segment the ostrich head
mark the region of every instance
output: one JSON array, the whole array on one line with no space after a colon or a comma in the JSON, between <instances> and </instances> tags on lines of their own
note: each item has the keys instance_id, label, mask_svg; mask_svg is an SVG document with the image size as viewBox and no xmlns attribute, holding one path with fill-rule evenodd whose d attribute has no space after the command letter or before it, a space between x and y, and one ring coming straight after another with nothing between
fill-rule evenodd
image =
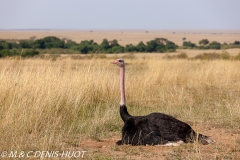
<instances>
[{"instance_id":1,"label":"ostrich head","mask_svg":"<svg viewBox=\"0 0 240 160\"><path fill-rule=\"evenodd\" d=\"M110 63L116 64L120 67L124 67L125 66L124 61L123 59L117 59L114 61Z\"/></svg>"}]
</instances>

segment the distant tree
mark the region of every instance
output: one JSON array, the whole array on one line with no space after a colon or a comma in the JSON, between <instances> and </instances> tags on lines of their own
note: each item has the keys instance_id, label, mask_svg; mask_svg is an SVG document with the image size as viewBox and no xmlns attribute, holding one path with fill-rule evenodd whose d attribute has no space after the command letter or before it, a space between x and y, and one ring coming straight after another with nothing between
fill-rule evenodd
<instances>
[{"instance_id":1,"label":"distant tree","mask_svg":"<svg viewBox=\"0 0 240 160\"><path fill-rule=\"evenodd\" d=\"M72 47L77 45L77 43L71 40L67 40L64 45L64 48L68 48L68 49L72 48Z\"/></svg>"},{"instance_id":2,"label":"distant tree","mask_svg":"<svg viewBox=\"0 0 240 160\"><path fill-rule=\"evenodd\" d=\"M112 53L123 53L124 51L124 47L120 46L115 46L113 47L112 48Z\"/></svg>"},{"instance_id":3,"label":"distant tree","mask_svg":"<svg viewBox=\"0 0 240 160\"><path fill-rule=\"evenodd\" d=\"M10 50L4 49L5 50L0 50L0 58L4 57L9 56L10 52Z\"/></svg>"},{"instance_id":4,"label":"distant tree","mask_svg":"<svg viewBox=\"0 0 240 160\"><path fill-rule=\"evenodd\" d=\"M189 48L195 48L196 46L196 44L195 44L190 41L184 41L183 44L184 47Z\"/></svg>"},{"instance_id":5,"label":"distant tree","mask_svg":"<svg viewBox=\"0 0 240 160\"><path fill-rule=\"evenodd\" d=\"M107 39L103 39L102 43L100 45L101 49L103 52L107 52L107 51L110 47L109 43Z\"/></svg>"},{"instance_id":6,"label":"distant tree","mask_svg":"<svg viewBox=\"0 0 240 160\"><path fill-rule=\"evenodd\" d=\"M136 51L139 52L146 52L146 46L142 41L140 42L139 42L135 48Z\"/></svg>"},{"instance_id":7,"label":"distant tree","mask_svg":"<svg viewBox=\"0 0 240 160\"><path fill-rule=\"evenodd\" d=\"M64 41L63 41L56 37L52 36L47 36L49 37L46 37L42 39L45 43L45 48L64 48Z\"/></svg>"},{"instance_id":8,"label":"distant tree","mask_svg":"<svg viewBox=\"0 0 240 160\"><path fill-rule=\"evenodd\" d=\"M157 50L157 48L159 44L158 43L158 39L156 39L154 40L148 41L146 47L146 51L149 52L156 52Z\"/></svg>"},{"instance_id":9,"label":"distant tree","mask_svg":"<svg viewBox=\"0 0 240 160\"><path fill-rule=\"evenodd\" d=\"M209 46L210 49L220 49L221 48L221 44L218 42L214 41L210 43Z\"/></svg>"},{"instance_id":10,"label":"distant tree","mask_svg":"<svg viewBox=\"0 0 240 160\"><path fill-rule=\"evenodd\" d=\"M108 42L110 47L117 46L119 46L118 42L115 38L114 40Z\"/></svg>"},{"instance_id":11,"label":"distant tree","mask_svg":"<svg viewBox=\"0 0 240 160\"><path fill-rule=\"evenodd\" d=\"M177 44L176 46L173 42L166 40L168 39L162 38L157 38L153 40L147 42L146 49L147 52L160 52L160 53L168 51L169 52L174 52L176 50L177 46Z\"/></svg>"},{"instance_id":12,"label":"distant tree","mask_svg":"<svg viewBox=\"0 0 240 160\"><path fill-rule=\"evenodd\" d=\"M126 44L124 51L127 52L132 52L136 51L136 49L134 45L130 44L128 44L127 46Z\"/></svg>"},{"instance_id":13,"label":"distant tree","mask_svg":"<svg viewBox=\"0 0 240 160\"><path fill-rule=\"evenodd\" d=\"M42 40L44 39L38 39L34 41L32 45L32 48L36 48L45 49L45 41Z\"/></svg>"},{"instance_id":14,"label":"distant tree","mask_svg":"<svg viewBox=\"0 0 240 160\"><path fill-rule=\"evenodd\" d=\"M12 47L11 43L10 43L6 41L2 40L1 42L0 40L0 49L12 49Z\"/></svg>"},{"instance_id":15,"label":"distant tree","mask_svg":"<svg viewBox=\"0 0 240 160\"><path fill-rule=\"evenodd\" d=\"M83 42L82 40L80 44L76 46L75 50L77 50L84 54L86 54L90 52L92 52L93 49L92 44L94 43L93 40L89 40L88 42L88 40L84 40Z\"/></svg>"},{"instance_id":16,"label":"distant tree","mask_svg":"<svg viewBox=\"0 0 240 160\"><path fill-rule=\"evenodd\" d=\"M27 50L23 51L23 52L21 56L24 57L32 57L39 54L39 52L33 49L29 50Z\"/></svg>"},{"instance_id":17,"label":"distant tree","mask_svg":"<svg viewBox=\"0 0 240 160\"><path fill-rule=\"evenodd\" d=\"M20 40L19 43L19 47L24 48L32 48L32 41L26 40Z\"/></svg>"},{"instance_id":18,"label":"distant tree","mask_svg":"<svg viewBox=\"0 0 240 160\"><path fill-rule=\"evenodd\" d=\"M157 48L156 46L156 51L154 52L163 53L167 50L167 46L166 46L163 44L158 44Z\"/></svg>"},{"instance_id":19,"label":"distant tree","mask_svg":"<svg viewBox=\"0 0 240 160\"><path fill-rule=\"evenodd\" d=\"M4 49L2 50L0 50L0 58L10 56L19 55L19 54L16 50Z\"/></svg>"},{"instance_id":20,"label":"distant tree","mask_svg":"<svg viewBox=\"0 0 240 160\"><path fill-rule=\"evenodd\" d=\"M15 41L12 41L7 43L10 43L11 47L11 49L15 48L19 48L19 42Z\"/></svg>"},{"instance_id":21,"label":"distant tree","mask_svg":"<svg viewBox=\"0 0 240 160\"><path fill-rule=\"evenodd\" d=\"M240 45L240 41L234 41L233 45Z\"/></svg>"},{"instance_id":22,"label":"distant tree","mask_svg":"<svg viewBox=\"0 0 240 160\"><path fill-rule=\"evenodd\" d=\"M167 41L166 44L165 49L167 50L165 51L172 52L176 51L176 50L178 46L174 43L170 41Z\"/></svg>"},{"instance_id":23,"label":"distant tree","mask_svg":"<svg viewBox=\"0 0 240 160\"><path fill-rule=\"evenodd\" d=\"M85 41L81 41L80 44L83 45L91 45L95 42L92 40L83 40Z\"/></svg>"},{"instance_id":24,"label":"distant tree","mask_svg":"<svg viewBox=\"0 0 240 160\"><path fill-rule=\"evenodd\" d=\"M92 45L92 51L95 53L99 53L101 49L99 45L98 44L94 42L95 43L92 43L91 47Z\"/></svg>"},{"instance_id":25,"label":"distant tree","mask_svg":"<svg viewBox=\"0 0 240 160\"><path fill-rule=\"evenodd\" d=\"M79 45L79 49L78 47L79 51L83 54L86 54L90 52L92 49L90 46L86 45Z\"/></svg>"},{"instance_id":26,"label":"distant tree","mask_svg":"<svg viewBox=\"0 0 240 160\"><path fill-rule=\"evenodd\" d=\"M202 45L208 45L209 43L210 42L206 39L203 39L199 41L199 44Z\"/></svg>"}]
</instances>

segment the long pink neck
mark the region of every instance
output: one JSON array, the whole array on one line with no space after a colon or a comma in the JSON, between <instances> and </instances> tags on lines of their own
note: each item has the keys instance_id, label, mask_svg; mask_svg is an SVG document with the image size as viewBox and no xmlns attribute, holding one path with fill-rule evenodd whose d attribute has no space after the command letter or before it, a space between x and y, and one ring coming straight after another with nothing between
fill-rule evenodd
<instances>
[{"instance_id":1,"label":"long pink neck","mask_svg":"<svg viewBox=\"0 0 240 160\"><path fill-rule=\"evenodd\" d=\"M126 105L125 92L125 87L124 83L125 79L125 66L121 67L120 68L120 86L121 98L120 105Z\"/></svg>"},{"instance_id":2,"label":"long pink neck","mask_svg":"<svg viewBox=\"0 0 240 160\"><path fill-rule=\"evenodd\" d=\"M126 106L125 91L124 79L125 77L125 66L121 67L120 68L120 88L121 96L120 109L120 113L121 117L125 124L126 121L127 122L128 119L132 117L128 112Z\"/></svg>"}]
</instances>

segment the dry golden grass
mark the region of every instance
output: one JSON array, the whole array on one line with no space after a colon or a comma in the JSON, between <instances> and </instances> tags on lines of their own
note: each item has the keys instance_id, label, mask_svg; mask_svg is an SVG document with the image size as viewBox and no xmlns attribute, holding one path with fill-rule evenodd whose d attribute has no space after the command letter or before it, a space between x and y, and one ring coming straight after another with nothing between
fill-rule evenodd
<instances>
[{"instance_id":1,"label":"dry golden grass","mask_svg":"<svg viewBox=\"0 0 240 160\"><path fill-rule=\"evenodd\" d=\"M139 147L125 146L115 146L114 142L121 137L122 122L119 115L119 67L109 64L113 60L108 58L102 59L82 59L78 60L66 59L53 61L49 60L35 59L16 60L6 59L0 59L0 150L24 150L28 151L37 150L65 150L70 149L87 150L86 158L93 159L110 159L119 158L135 159L139 157L145 159L240 159L240 153L240 73L240 63L236 61L205 61L167 60L148 56L144 58L126 59L126 94L129 111L132 115L145 115L152 112L161 112L172 115L177 118L190 124L195 130L210 136L218 142L214 145L204 146L196 144L188 144L175 148L169 148L146 146ZM90 143L101 144L99 148Z\"/></svg>"}]
</instances>

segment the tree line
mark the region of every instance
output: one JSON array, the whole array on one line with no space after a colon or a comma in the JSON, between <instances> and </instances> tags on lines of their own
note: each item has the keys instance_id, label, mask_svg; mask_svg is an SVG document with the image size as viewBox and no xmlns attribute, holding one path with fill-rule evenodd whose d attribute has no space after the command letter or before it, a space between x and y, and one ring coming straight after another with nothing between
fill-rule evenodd
<instances>
[{"instance_id":1,"label":"tree line","mask_svg":"<svg viewBox=\"0 0 240 160\"><path fill-rule=\"evenodd\" d=\"M128 44L125 46L121 46L116 39L110 41L105 39L99 44L91 40L85 40L78 43L71 40L61 39L57 37L52 36L48 36L40 39L31 38L27 40L9 41L11 40L0 40L0 57L19 55L23 57L33 56L39 54L39 50L44 49L50 49L54 48L65 49L69 49L83 54L94 53L115 53L144 52L150 53L154 52L156 53L175 52L179 48L187 48L210 49L220 49L225 46L230 47L240 47L240 42L236 41L232 44L221 44L215 41L214 42L210 42L206 39L199 41L199 46L189 41L184 41L182 46L178 46L174 43L164 38L156 38L145 43L142 42L142 41L137 44L138 45Z\"/></svg>"},{"instance_id":2,"label":"tree line","mask_svg":"<svg viewBox=\"0 0 240 160\"><path fill-rule=\"evenodd\" d=\"M222 44L216 41L212 41L211 43L208 39L203 39L199 41L199 45L196 44L191 42L192 41L184 41L182 47L180 48L185 49L223 49L236 48L240 48L240 41L234 41L234 42L229 44L225 43ZM183 40L185 40L184 38Z\"/></svg>"},{"instance_id":3,"label":"tree line","mask_svg":"<svg viewBox=\"0 0 240 160\"><path fill-rule=\"evenodd\" d=\"M116 39L110 41L106 39L102 39L104 40L99 44L98 44L92 40L86 40L82 41L79 43L77 43L71 40L60 39L56 37L52 36L50 36L43 38L34 40L32 39L27 40L11 41L1 40L0 43L0 57L15 55L28 56L39 54L38 53L37 49L48 49L55 48L66 49L70 49L76 51L80 51L78 52L83 54L94 53L113 53L136 52L150 52L148 53L155 52L161 53L166 52L175 52L178 46L174 43L166 39L162 38L157 38L153 40L149 41L145 44L141 41L136 45L129 44L125 46L126 47L120 45ZM15 49L32 49L30 50L19 53L16 53L20 51Z\"/></svg>"}]
</instances>

